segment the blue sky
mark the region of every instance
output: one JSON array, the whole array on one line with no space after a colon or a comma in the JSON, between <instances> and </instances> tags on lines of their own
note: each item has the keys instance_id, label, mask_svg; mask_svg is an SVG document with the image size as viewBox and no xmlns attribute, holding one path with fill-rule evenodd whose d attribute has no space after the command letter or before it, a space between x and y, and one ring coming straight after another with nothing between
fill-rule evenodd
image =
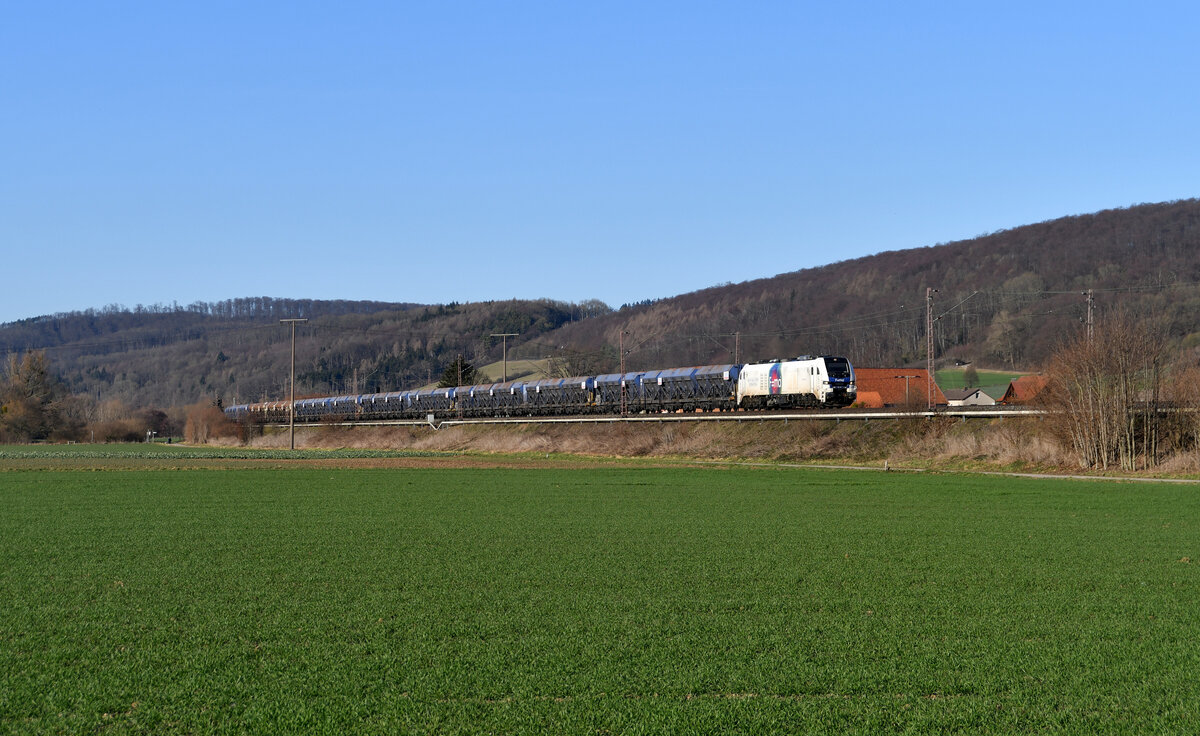
<instances>
[{"instance_id":1,"label":"blue sky","mask_svg":"<svg viewBox=\"0 0 1200 736\"><path fill-rule=\"evenodd\" d=\"M437 303L512 298L600 299L614 305L806 268L877 252L936 244L1066 215L1200 195L1198 6L1190 3L508 3L101 2L0 2L0 240L6 277L0 295L0 322L87 307L218 300L242 296L367 299Z\"/></svg>"}]
</instances>

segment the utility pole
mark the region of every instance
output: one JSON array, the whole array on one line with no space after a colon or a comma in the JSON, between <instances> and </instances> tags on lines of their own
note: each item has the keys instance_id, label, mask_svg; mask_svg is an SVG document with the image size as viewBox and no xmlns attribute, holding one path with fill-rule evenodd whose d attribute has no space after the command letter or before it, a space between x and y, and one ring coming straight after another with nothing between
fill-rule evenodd
<instances>
[{"instance_id":1,"label":"utility pole","mask_svg":"<svg viewBox=\"0 0 1200 736\"><path fill-rule=\"evenodd\" d=\"M1089 289L1081 294L1086 295L1087 305L1086 330L1087 341L1089 345L1093 342L1094 334L1093 309L1094 307L1094 295L1092 289Z\"/></svg>"},{"instance_id":2,"label":"utility pole","mask_svg":"<svg viewBox=\"0 0 1200 736\"><path fill-rule=\"evenodd\" d=\"M926 323L927 341L927 408L932 410L933 406L934 364L934 334L933 299L932 295L939 290L927 287L926 301L927 305L927 318Z\"/></svg>"},{"instance_id":3,"label":"utility pole","mask_svg":"<svg viewBox=\"0 0 1200 736\"><path fill-rule=\"evenodd\" d=\"M502 337L502 351L503 371L502 382L507 382L507 370L506 347L506 338L509 336L516 336L520 333L491 333L491 337Z\"/></svg>"},{"instance_id":4,"label":"utility pole","mask_svg":"<svg viewBox=\"0 0 1200 736\"><path fill-rule=\"evenodd\" d=\"M291 359L290 382L289 425L290 449L295 450L294 431L295 405L295 349L296 323L306 323L308 319L281 319L280 323L291 323Z\"/></svg>"},{"instance_id":5,"label":"utility pole","mask_svg":"<svg viewBox=\"0 0 1200 736\"><path fill-rule=\"evenodd\" d=\"M909 395L909 379L914 378L918 378L919 375L895 375L894 378L901 378L905 379L906 384L905 403L905 409L910 408L911 406Z\"/></svg>"},{"instance_id":6,"label":"utility pole","mask_svg":"<svg viewBox=\"0 0 1200 736\"><path fill-rule=\"evenodd\" d=\"M740 364L740 331L735 333L735 337L734 364Z\"/></svg>"},{"instance_id":7,"label":"utility pole","mask_svg":"<svg viewBox=\"0 0 1200 736\"><path fill-rule=\"evenodd\" d=\"M463 417L463 410L460 392L463 382L462 376L463 364L463 355L459 353L457 361L457 374L458 372L457 384L455 390L455 402L459 417L461 420Z\"/></svg>"},{"instance_id":8,"label":"utility pole","mask_svg":"<svg viewBox=\"0 0 1200 736\"><path fill-rule=\"evenodd\" d=\"M627 416L627 397L625 381L626 365L624 343L624 338L626 331L622 329L619 336L620 368L620 396L621 416Z\"/></svg>"}]
</instances>

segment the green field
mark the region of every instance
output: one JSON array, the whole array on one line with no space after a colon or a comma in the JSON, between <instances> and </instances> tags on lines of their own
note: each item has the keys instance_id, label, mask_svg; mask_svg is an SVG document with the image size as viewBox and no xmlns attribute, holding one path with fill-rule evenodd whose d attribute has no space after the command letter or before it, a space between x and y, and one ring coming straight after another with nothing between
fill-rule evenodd
<instances>
[{"instance_id":1,"label":"green field","mask_svg":"<svg viewBox=\"0 0 1200 736\"><path fill-rule=\"evenodd\" d=\"M197 446L157 443L139 443L116 444L0 446L0 464L12 460L49 460L90 459L111 460L130 459L167 461L176 460L276 460L280 459L301 460L324 460L451 456L458 453L405 450L343 449L276 450L239 447Z\"/></svg>"},{"instance_id":2,"label":"green field","mask_svg":"<svg viewBox=\"0 0 1200 736\"><path fill-rule=\"evenodd\" d=\"M0 471L0 732L9 733L664 733L1180 733L1200 721L1200 540L1200 489L1194 486L774 469L607 468L582 470L362 470L290 468L114 472Z\"/></svg>"},{"instance_id":3,"label":"green field","mask_svg":"<svg viewBox=\"0 0 1200 736\"><path fill-rule=\"evenodd\" d=\"M977 379L970 388L982 388L995 399L1000 399L1011 381L1025 374L1024 373L977 370ZM942 390L967 388L963 368L938 369L935 373L935 380Z\"/></svg>"}]
</instances>

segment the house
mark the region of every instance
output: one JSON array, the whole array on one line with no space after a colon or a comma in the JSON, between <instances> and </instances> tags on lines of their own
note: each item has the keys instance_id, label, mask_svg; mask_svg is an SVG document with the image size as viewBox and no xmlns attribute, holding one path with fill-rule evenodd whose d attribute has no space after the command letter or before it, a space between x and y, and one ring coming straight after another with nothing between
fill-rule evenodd
<instances>
[{"instance_id":1,"label":"house","mask_svg":"<svg viewBox=\"0 0 1200 736\"><path fill-rule=\"evenodd\" d=\"M896 368L862 368L856 366L854 370L858 394L856 405L865 408L926 408L930 402L928 370L924 369ZM947 406L949 401L935 382L932 387L932 405L937 406Z\"/></svg>"},{"instance_id":2,"label":"house","mask_svg":"<svg viewBox=\"0 0 1200 736\"><path fill-rule=\"evenodd\" d=\"M1009 405L1031 404L1036 397L1046 386L1049 380L1043 375L1026 375L1013 380L998 403Z\"/></svg>"},{"instance_id":3,"label":"house","mask_svg":"<svg viewBox=\"0 0 1200 736\"><path fill-rule=\"evenodd\" d=\"M991 406L997 403L995 399L979 388L973 389L947 389L944 393L948 401L949 406Z\"/></svg>"}]
</instances>

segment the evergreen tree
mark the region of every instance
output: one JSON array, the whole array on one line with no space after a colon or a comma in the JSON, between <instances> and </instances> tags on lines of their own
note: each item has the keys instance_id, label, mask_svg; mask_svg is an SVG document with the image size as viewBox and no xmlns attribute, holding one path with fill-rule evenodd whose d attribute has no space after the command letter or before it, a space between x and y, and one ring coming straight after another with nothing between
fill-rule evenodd
<instances>
[{"instance_id":1,"label":"evergreen tree","mask_svg":"<svg viewBox=\"0 0 1200 736\"><path fill-rule=\"evenodd\" d=\"M475 367L464 359L460 355L445 369L437 385L439 387L469 386L488 381L487 376L477 371Z\"/></svg>"}]
</instances>

